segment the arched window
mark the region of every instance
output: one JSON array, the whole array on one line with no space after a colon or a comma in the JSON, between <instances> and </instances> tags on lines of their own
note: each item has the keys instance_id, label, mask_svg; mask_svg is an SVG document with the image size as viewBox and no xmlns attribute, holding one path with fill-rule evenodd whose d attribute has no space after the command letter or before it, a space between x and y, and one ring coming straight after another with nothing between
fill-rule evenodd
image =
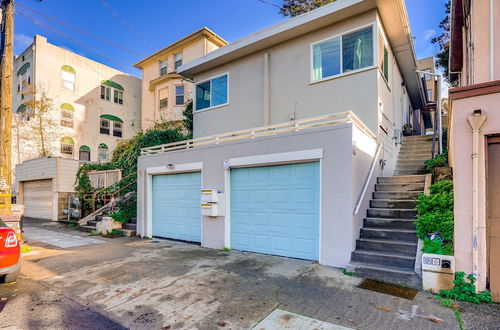
<instances>
[{"instance_id":1,"label":"arched window","mask_svg":"<svg viewBox=\"0 0 500 330\"><path fill-rule=\"evenodd\" d=\"M72 138L70 137L64 137L60 140L61 148L61 153L63 157L65 157L72 158L73 154L74 142Z\"/></svg>"},{"instance_id":2,"label":"arched window","mask_svg":"<svg viewBox=\"0 0 500 330\"><path fill-rule=\"evenodd\" d=\"M29 67L30 69L30 62L26 63L18 70L17 75L18 84L17 85L17 92L19 93L26 90L30 84L30 72Z\"/></svg>"},{"instance_id":3,"label":"arched window","mask_svg":"<svg viewBox=\"0 0 500 330\"><path fill-rule=\"evenodd\" d=\"M106 144L102 143L100 143L98 149L98 160L101 161L107 161L108 159L108 147Z\"/></svg>"},{"instance_id":4,"label":"arched window","mask_svg":"<svg viewBox=\"0 0 500 330\"><path fill-rule=\"evenodd\" d=\"M74 127L74 108L71 104L67 103L64 103L60 105L61 110L61 126L72 128Z\"/></svg>"},{"instance_id":5,"label":"arched window","mask_svg":"<svg viewBox=\"0 0 500 330\"><path fill-rule=\"evenodd\" d=\"M90 149L88 146L84 145L81 145L79 149L79 160L84 161L90 161Z\"/></svg>"},{"instance_id":6,"label":"arched window","mask_svg":"<svg viewBox=\"0 0 500 330\"><path fill-rule=\"evenodd\" d=\"M109 115L105 114L100 116L100 133L103 134L108 135L112 135L116 137L122 137L123 133L123 121L118 117L113 115Z\"/></svg>"},{"instance_id":7,"label":"arched window","mask_svg":"<svg viewBox=\"0 0 500 330\"><path fill-rule=\"evenodd\" d=\"M123 96L124 88L119 84L113 81L109 80L103 80L101 83L101 99L114 102L115 103L119 104L123 104Z\"/></svg>"},{"instance_id":8,"label":"arched window","mask_svg":"<svg viewBox=\"0 0 500 330\"><path fill-rule=\"evenodd\" d=\"M69 90L74 90L75 82L75 76L76 72L74 68L68 65L64 65L61 67L61 71L62 85L63 87Z\"/></svg>"}]
</instances>

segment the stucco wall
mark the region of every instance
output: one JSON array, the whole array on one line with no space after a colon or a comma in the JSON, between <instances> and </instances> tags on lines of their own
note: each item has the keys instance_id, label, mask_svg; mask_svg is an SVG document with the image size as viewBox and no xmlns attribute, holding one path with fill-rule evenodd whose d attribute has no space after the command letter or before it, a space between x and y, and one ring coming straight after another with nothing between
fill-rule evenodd
<instances>
[{"instance_id":1,"label":"stucco wall","mask_svg":"<svg viewBox=\"0 0 500 330\"><path fill-rule=\"evenodd\" d=\"M500 94L490 94L477 97L471 97L452 101L452 108L450 140L450 158L453 169L454 183L455 247L456 270L472 274L472 193L473 189L472 182L472 130L467 119L476 109L480 109L488 117L480 132L479 151L479 224L480 228L479 235L479 289L485 289L487 268L486 237L486 190L485 135L500 134Z\"/></svg>"},{"instance_id":2,"label":"stucco wall","mask_svg":"<svg viewBox=\"0 0 500 330\"><path fill-rule=\"evenodd\" d=\"M156 155L140 157L138 163L139 171L154 167L161 167L168 173L166 164L173 164L174 168L188 163L203 162L202 180L204 188L216 189L226 194L225 176L229 174L223 167L223 161L231 158L262 155L267 155L316 149L323 149L323 156L321 163L321 213L320 263L344 268L349 261L355 238L359 235L359 226L353 226L353 214L354 197L360 191L358 185L363 179L358 177L354 188L353 179L355 174L363 178L372 159L362 153L353 157L353 136L351 124L344 124L333 127L318 129L290 134L282 134L272 137L253 139L238 143L222 143L216 146L169 152ZM202 246L220 248L227 246L225 239L226 231L226 217L220 216L216 218L202 218ZM149 235L149 229L144 227L147 223L149 193L146 186L148 176L140 173L138 184L138 234ZM353 166L355 160L357 165Z\"/></svg>"}]
</instances>

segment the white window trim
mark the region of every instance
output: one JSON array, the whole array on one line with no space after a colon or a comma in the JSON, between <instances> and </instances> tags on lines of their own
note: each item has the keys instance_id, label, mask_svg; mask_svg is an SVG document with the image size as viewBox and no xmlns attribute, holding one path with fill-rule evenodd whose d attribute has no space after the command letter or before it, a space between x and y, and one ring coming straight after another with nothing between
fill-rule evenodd
<instances>
[{"instance_id":1,"label":"white window trim","mask_svg":"<svg viewBox=\"0 0 500 330\"><path fill-rule=\"evenodd\" d=\"M102 84L100 85L105 87L105 96L104 98L100 97L103 96L100 94L99 96L100 100L101 100L113 103L121 106L124 105L125 98L125 94L124 90L121 90L113 88L113 87ZM122 95L122 103L114 102L114 94L116 90L119 94L121 91ZM110 93L110 98L108 101L106 98L106 91L109 87Z\"/></svg>"},{"instance_id":2,"label":"white window trim","mask_svg":"<svg viewBox=\"0 0 500 330\"><path fill-rule=\"evenodd\" d=\"M303 150L288 152L256 155L244 157L232 158L229 159L229 166L230 168L246 166L267 166L276 164L280 164L293 163L303 161L311 161L318 160L323 158L323 149L322 148L318 149L313 149Z\"/></svg>"},{"instance_id":3,"label":"white window trim","mask_svg":"<svg viewBox=\"0 0 500 330\"><path fill-rule=\"evenodd\" d=\"M388 70L389 80L390 80L393 74L392 70L391 59L392 49L389 42L385 32L385 29L380 18L378 14L377 15L377 29L376 34L377 50L378 48L378 40L379 36L378 31L382 35L384 47L387 49L388 53ZM385 77L384 72L381 70L379 64L378 51L374 52L376 53L377 58L375 63L382 78L384 80L389 91L391 91L391 87L389 82Z\"/></svg>"},{"instance_id":4,"label":"white window trim","mask_svg":"<svg viewBox=\"0 0 500 330\"><path fill-rule=\"evenodd\" d=\"M184 106L186 102L186 87L183 85L174 85L174 99L175 97L174 105L172 106L180 107ZM184 93L182 94L183 98L183 103L181 104L177 104L177 99L178 93L177 95L177 90L176 88L180 86L182 86L184 89Z\"/></svg>"},{"instance_id":5,"label":"white window trim","mask_svg":"<svg viewBox=\"0 0 500 330\"><path fill-rule=\"evenodd\" d=\"M226 73L219 74L203 80L194 83L194 87L193 108L193 114L209 110L212 110L229 105L230 101L230 76L229 72L224 72ZM211 80L217 78L224 76L225 75L227 75L227 102L223 104L212 106L202 109L196 110L197 104L196 105L197 94L196 96L197 90L197 85ZM212 90L212 84L210 84L211 88ZM210 100L210 103L212 103L212 100Z\"/></svg>"},{"instance_id":6,"label":"white window trim","mask_svg":"<svg viewBox=\"0 0 500 330\"><path fill-rule=\"evenodd\" d=\"M375 52L375 41L379 40L374 36L376 29L375 21L368 24L348 30L344 31L343 32L314 42L310 44L310 80L309 84L311 84L329 80L368 70L378 66L377 56L378 52ZM374 65L347 72L343 72L342 40L342 36L368 28L368 27L372 27L372 52L373 64ZM314 67L314 57L313 50L315 45L331 40L336 38L340 38L340 67L341 73L327 77L315 80L313 77Z\"/></svg>"}]
</instances>

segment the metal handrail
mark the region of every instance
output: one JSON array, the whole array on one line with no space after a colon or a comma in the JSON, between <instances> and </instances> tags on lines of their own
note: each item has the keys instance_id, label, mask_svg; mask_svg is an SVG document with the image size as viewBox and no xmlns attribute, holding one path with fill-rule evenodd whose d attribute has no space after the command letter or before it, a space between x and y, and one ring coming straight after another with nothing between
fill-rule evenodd
<instances>
[{"instance_id":1,"label":"metal handrail","mask_svg":"<svg viewBox=\"0 0 500 330\"><path fill-rule=\"evenodd\" d=\"M359 118L351 111L315 117L294 121L248 129L193 139L180 141L161 145L143 148L141 150L141 155L151 155L165 152L204 146L245 139L251 139L266 136L292 132L296 132L301 130L336 125L346 123L353 123L364 132L373 138L376 138L375 134L359 120Z\"/></svg>"},{"instance_id":2,"label":"metal handrail","mask_svg":"<svg viewBox=\"0 0 500 330\"><path fill-rule=\"evenodd\" d=\"M364 184L363 189L359 197L353 213L355 215L358 213L365 195L374 172L375 167L377 163L383 144L379 143L376 150L374 157L371 162L370 169L365 180Z\"/></svg>"}]
</instances>

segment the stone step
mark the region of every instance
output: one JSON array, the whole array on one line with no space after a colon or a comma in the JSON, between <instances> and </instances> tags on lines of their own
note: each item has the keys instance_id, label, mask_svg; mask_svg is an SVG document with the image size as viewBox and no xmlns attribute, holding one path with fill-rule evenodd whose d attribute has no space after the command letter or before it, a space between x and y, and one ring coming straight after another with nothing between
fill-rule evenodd
<instances>
[{"instance_id":1,"label":"stone step","mask_svg":"<svg viewBox=\"0 0 500 330\"><path fill-rule=\"evenodd\" d=\"M392 240L374 239L368 238L361 238L356 241L356 248L363 249L375 250L380 251L391 251L395 252L406 253L416 255L417 247L417 243L415 242L402 241Z\"/></svg>"},{"instance_id":2,"label":"stone step","mask_svg":"<svg viewBox=\"0 0 500 330\"><path fill-rule=\"evenodd\" d=\"M367 211L367 217L382 218L395 218L408 219L412 219L416 217L416 210L412 209L406 209L384 208L369 208Z\"/></svg>"},{"instance_id":3,"label":"stone step","mask_svg":"<svg viewBox=\"0 0 500 330\"><path fill-rule=\"evenodd\" d=\"M404 135L403 140L414 140L427 139L431 139L432 141L432 135L408 135L410 136L405 136Z\"/></svg>"},{"instance_id":4,"label":"stone step","mask_svg":"<svg viewBox=\"0 0 500 330\"><path fill-rule=\"evenodd\" d=\"M78 229L82 231L92 233L90 232L96 231L96 227L94 226L88 225L84 225L86 226L79 226Z\"/></svg>"},{"instance_id":5,"label":"stone step","mask_svg":"<svg viewBox=\"0 0 500 330\"><path fill-rule=\"evenodd\" d=\"M389 218L376 218L366 217L363 222L364 227L371 228L377 228L398 229L402 229L415 230L415 220L411 219Z\"/></svg>"},{"instance_id":6,"label":"stone step","mask_svg":"<svg viewBox=\"0 0 500 330\"><path fill-rule=\"evenodd\" d=\"M137 219L135 216L134 218L130 218L132 219L128 222L131 223L136 224L137 223Z\"/></svg>"},{"instance_id":7,"label":"stone step","mask_svg":"<svg viewBox=\"0 0 500 330\"><path fill-rule=\"evenodd\" d=\"M432 158L432 153L429 149L429 151L413 151L407 150L409 151L403 150L398 153L398 158L405 157L412 157L423 158L428 157L428 159Z\"/></svg>"},{"instance_id":8,"label":"stone step","mask_svg":"<svg viewBox=\"0 0 500 330\"><path fill-rule=\"evenodd\" d=\"M401 156L401 155L397 158L397 162L404 161L410 161L417 162L423 164L429 159L431 159L431 156L420 157L418 156L416 157L412 155L406 156Z\"/></svg>"},{"instance_id":9,"label":"stone step","mask_svg":"<svg viewBox=\"0 0 500 330\"><path fill-rule=\"evenodd\" d=\"M397 169L399 170L395 170L394 175L412 175L421 174L425 174L427 173L425 169L415 170L410 170L404 169L406 170Z\"/></svg>"},{"instance_id":10,"label":"stone step","mask_svg":"<svg viewBox=\"0 0 500 330\"><path fill-rule=\"evenodd\" d=\"M409 175L407 176L402 176L382 177L378 177L377 180L378 183L425 183L425 176L421 175Z\"/></svg>"},{"instance_id":11,"label":"stone step","mask_svg":"<svg viewBox=\"0 0 500 330\"><path fill-rule=\"evenodd\" d=\"M379 192L375 191L371 196L375 199L383 199L400 200L398 199L407 200L415 199L424 191L383 191Z\"/></svg>"},{"instance_id":12,"label":"stone step","mask_svg":"<svg viewBox=\"0 0 500 330\"><path fill-rule=\"evenodd\" d=\"M424 188L425 184L423 183L385 183L381 184L376 184L375 187L375 191L379 192L382 191L424 191Z\"/></svg>"},{"instance_id":13,"label":"stone step","mask_svg":"<svg viewBox=\"0 0 500 330\"><path fill-rule=\"evenodd\" d=\"M95 220L89 220L87 223L87 225L92 226L94 226L94 228L99 221Z\"/></svg>"},{"instance_id":14,"label":"stone step","mask_svg":"<svg viewBox=\"0 0 500 330\"><path fill-rule=\"evenodd\" d=\"M352 252L351 261L353 262L368 263L387 266L407 268L411 269L415 264L415 255L397 252L378 251L359 249Z\"/></svg>"},{"instance_id":15,"label":"stone step","mask_svg":"<svg viewBox=\"0 0 500 330\"><path fill-rule=\"evenodd\" d=\"M380 199L372 199L370 202L370 208L387 208L408 209L414 209L416 205L414 200L402 200Z\"/></svg>"},{"instance_id":16,"label":"stone step","mask_svg":"<svg viewBox=\"0 0 500 330\"><path fill-rule=\"evenodd\" d=\"M423 163L409 164L400 164L399 161L396 165L396 170L419 170L424 168L424 164Z\"/></svg>"},{"instance_id":17,"label":"stone step","mask_svg":"<svg viewBox=\"0 0 500 330\"><path fill-rule=\"evenodd\" d=\"M402 241L417 242L417 238L414 230L404 229L392 229L382 228L368 227L361 228L360 238L367 238L380 239Z\"/></svg>"},{"instance_id":18,"label":"stone step","mask_svg":"<svg viewBox=\"0 0 500 330\"><path fill-rule=\"evenodd\" d=\"M432 145L430 144L407 144L403 143L400 148L400 151L404 150L409 151L421 150L423 152L427 152L427 151L431 152L432 150Z\"/></svg>"},{"instance_id":19,"label":"stone step","mask_svg":"<svg viewBox=\"0 0 500 330\"><path fill-rule=\"evenodd\" d=\"M134 230L135 232L137 225L136 223L125 223L124 225L123 223L123 228L126 229Z\"/></svg>"},{"instance_id":20,"label":"stone step","mask_svg":"<svg viewBox=\"0 0 500 330\"><path fill-rule=\"evenodd\" d=\"M427 160L411 159L406 159L402 158L397 160L397 166L404 165L404 166L409 165L415 165L424 166L424 162Z\"/></svg>"},{"instance_id":21,"label":"stone step","mask_svg":"<svg viewBox=\"0 0 500 330\"><path fill-rule=\"evenodd\" d=\"M352 272L361 277L373 279L384 282L395 283L403 283L408 286L414 288L421 289L421 278L414 272L414 268L393 267L368 263L351 262L347 267L347 271Z\"/></svg>"},{"instance_id":22,"label":"stone step","mask_svg":"<svg viewBox=\"0 0 500 330\"><path fill-rule=\"evenodd\" d=\"M127 229L123 228L125 229L120 229L124 234L127 237L134 237L136 236L136 232L135 230Z\"/></svg>"}]
</instances>

